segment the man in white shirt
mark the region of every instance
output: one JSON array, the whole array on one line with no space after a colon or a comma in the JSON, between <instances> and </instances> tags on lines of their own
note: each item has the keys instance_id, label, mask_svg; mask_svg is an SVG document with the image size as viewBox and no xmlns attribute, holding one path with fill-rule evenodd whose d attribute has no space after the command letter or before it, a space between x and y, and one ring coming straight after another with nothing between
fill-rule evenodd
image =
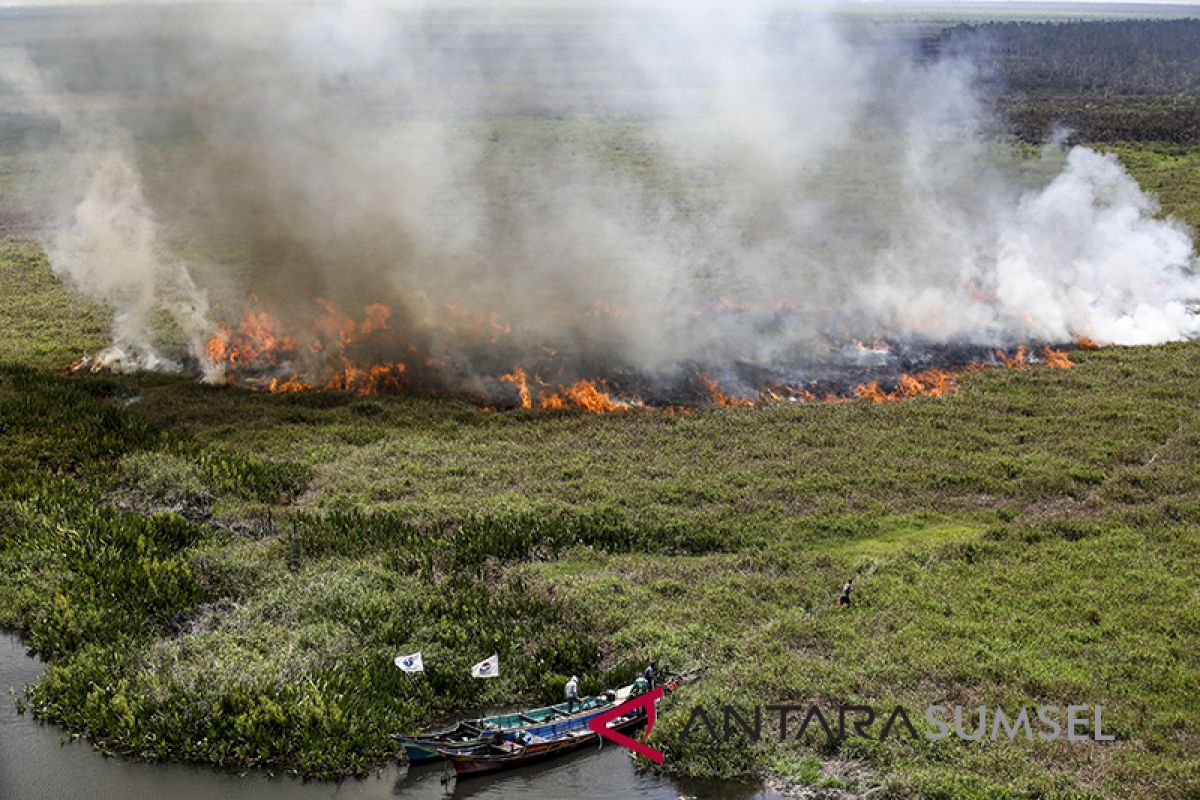
<instances>
[{"instance_id":1,"label":"man in white shirt","mask_svg":"<svg viewBox=\"0 0 1200 800\"><path fill-rule=\"evenodd\" d=\"M565 686L564 694L567 705L567 714L573 713L574 706L578 701L578 677L572 676ZM580 703L580 708L582 711L582 703Z\"/></svg>"}]
</instances>

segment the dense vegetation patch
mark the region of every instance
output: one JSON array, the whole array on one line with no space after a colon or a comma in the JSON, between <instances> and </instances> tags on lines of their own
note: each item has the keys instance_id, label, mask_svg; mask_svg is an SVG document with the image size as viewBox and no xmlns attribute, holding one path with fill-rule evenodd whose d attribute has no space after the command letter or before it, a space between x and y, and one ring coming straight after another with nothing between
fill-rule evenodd
<instances>
[{"instance_id":1,"label":"dense vegetation patch","mask_svg":"<svg viewBox=\"0 0 1200 800\"><path fill-rule=\"evenodd\" d=\"M354 555L374 550L386 550L400 569L422 569L428 574L439 572L478 574L491 562L557 558L574 546L588 546L609 552L698 553L724 549L735 544L734 540L678 524L657 528L636 525L627 515L609 508L582 512L548 511L542 513L518 512L496 515L474 515L446 530L430 529L413 522L409 516L395 511L363 512L357 508L316 514L302 513L293 515L283 541L291 564L307 558Z\"/></svg>"},{"instance_id":2,"label":"dense vegetation patch","mask_svg":"<svg viewBox=\"0 0 1200 800\"><path fill-rule=\"evenodd\" d=\"M988 79L1002 81L1003 88L1010 91L1113 95L1186 95L1200 98L1200 52L1195 43L1200 40L1200 19L1126 20L1075 22L1008 21L956 26L939 33L935 45L940 52L968 55L982 67Z\"/></svg>"},{"instance_id":3,"label":"dense vegetation patch","mask_svg":"<svg viewBox=\"0 0 1200 800\"><path fill-rule=\"evenodd\" d=\"M1077 139L1091 142L1144 141L1195 143L1200 139L1200 38L1200 19L1086 22L997 22L949 27L924 43L929 52L967 56L978 69L983 86L992 94L1000 97L1000 108L1013 131L1027 140L1042 141L1057 127L1069 128Z\"/></svg>"}]
</instances>

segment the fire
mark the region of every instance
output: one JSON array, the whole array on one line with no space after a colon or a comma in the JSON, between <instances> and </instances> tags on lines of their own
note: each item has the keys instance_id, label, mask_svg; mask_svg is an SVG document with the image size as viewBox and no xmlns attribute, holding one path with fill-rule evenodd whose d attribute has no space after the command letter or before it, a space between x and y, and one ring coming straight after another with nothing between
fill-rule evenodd
<instances>
[{"instance_id":1,"label":"fire","mask_svg":"<svg viewBox=\"0 0 1200 800\"><path fill-rule=\"evenodd\" d=\"M407 387L406 378L407 366L402 362L385 362L372 365L362 370L343 358L343 369L321 387L325 390L335 390L364 395L368 395L388 392L397 393L404 391Z\"/></svg>"},{"instance_id":2,"label":"fire","mask_svg":"<svg viewBox=\"0 0 1200 800\"><path fill-rule=\"evenodd\" d=\"M1082 336L1077 336L1075 339L1075 344L1079 349L1088 350L1100 349L1102 345L1096 341L1090 338Z\"/></svg>"},{"instance_id":3,"label":"fire","mask_svg":"<svg viewBox=\"0 0 1200 800\"><path fill-rule=\"evenodd\" d=\"M527 374L523 368L517 367L512 372L500 376L499 380L517 385L520 399L520 407L524 409L529 409L533 407L532 396L527 381Z\"/></svg>"},{"instance_id":4,"label":"fire","mask_svg":"<svg viewBox=\"0 0 1200 800\"><path fill-rule=\"evenodd\" d=\"M261 361L273 364L278 363L281 356L295 349L295 341L285 333L280 321L263 310L251 307L245 310L241 321L236 329L222 328L216 336L211 337L205 348L206 355L215 364L240 365ZM257 305L257 298L251 295L251 302Z\"/></svg>"},{"instance_id":5,"label":"fire","mask_svg":"<svg viewBox=\"0 0 1200 800\"><path fill-rule=\"evenodd\" d=\"M386 329L392 312L390 308L382 304L370 304L365 309L365 318L360 324L343 312L331 302L318 298L317 302L326 312L315 322L314 329L327 341L336 341L343 347L349 345L361 337Z\"/></svg>"},{"instance_id":6,"label":"fire","mask_svg":"<svg viewBox=\"0 0 1200 800\"><path fill-rule=\"evenodd\" d=\"M615 402L610 396L608 392L598 388L594 381L581 379L565 390L566 395L575 405L586 410L594 412L609 412L628 406L624 404Z\"/></svg>"},{"instance_id":7,"label":"fire","mask_svg":"<svg viewBox=\"0 0 1200 800\"><path fill-rule=\"evenodd\" d=\"M227 361L229 331L223 331L222 335L213 337L206 343L205 350L206 356L211 363L216 364L221 364Z\"/></svg>"},{"instance_id":8,"label":"fire","mask_svg":"<svg viewBox=\"0 0 1200 800\"><path fill-rule=\"evenodd\" d=\"M469 362L464 369L449 357L430 354L392 328L392 308L378 303L366 305L358 316L350 315L328 300L314 300L321 312L305 331L290 330L252 295L236 325L220 327L205 345L202 356L233 384L272 392L337 391L363 395L412 392L466 396L485 407L513 405L512 401L497 403L475 383L456 382L455 374L479 375ZM678 389L685 398L656 397L655 408L681 414L693 403L726 407L749 407L768 402L841 403L862 399L880 404L916 397L939 397L957 391L956 373L988 368L977 352L974 361L955 367L955 373L937 367L852 385L815 380L805 384L766 383L754 399L727 394L707 371L696 372L697 381ZM640 397L611 390L605 380L561 373L558 350L541 345L545 367L559 377L552 386L530 366L515 366L507 372L493 371L495 381L512 386L521 409L579 409L599 414L647 407ZM443 317L433 324L438 334L452 340L463 324L487 335L493 344L512 329L496 312L472 310L446 302ZM1023 369L1036 364L1063 370L1074 366L1066 350L1040 345L1035 352L1021 344L1010 357L1004 350L995 350L995 356L1006 368ZM854 340L847 331L844 340L860 349L894 354L895 359L906 358L903 342ZM621 316L628 313L599 301L586 313L604 316ZM404 360L375 360L368 353L404 354ZM1075 345L1085 349L1100 346L1090 339L1078 338ZM723 299L717 304L724 308L737 308Z\"/></svg>"},{"instance_id":9,"label":"fire","mask_svg":"<svg viewBox=\"0 0 1200 800\"><path fill-rule=\"evenodd\" d=\"M539 409L548 410L565 409L567 406L566 402L560 394L550 394L539 397L538 404Z\"/></svg>"},{"instance_id":10,"label":"fire","mask_svg":"<svg viewBox=\"0 0 1200 800\"><path fill-rule=\"evenodd\" d=\"M882 391L879 387L877 381L872 381L867 384L861 384L855 390L856 394L864 399L868 399L876 403L882 403L894 399L891 395Z\"/></svg>"},{"instance_id":11,"label":"fire","mask_svg":"<svg viewBox=\"0 0 1200 800\"><path fill-rule=\"evenodd\" d=\"M642 404L637 401L630 401L613 397L601 381L581 379L568 387L560 387L561 394L557 393L539 399L539 408L547 409L562 408L571 406L596 413L604 413L633 408Z\"/></svg>"},{"instance_id":12,"label":"fire","mask_svg":"<svg viewBox=\"0 0 1200 800\"><path fill-rule=\"evenodd\" d=\"M400 392L407 389L407 365L400 361L388 361L362 366L346 355L346 349L365 338L388 330L391 309L382 304L367 305L361 322L354 319L326 300L316 299L324 313L315 320L304 347L286 331L281 321L259 305L256 297L252 296L237 327L222 327L206 344L204 352L210 363L226 369L233 380L255 388L281 393L320 390L334 390L366 395L384 392ZM297 365L304 353L320 358L323 366L318 377L308 378Z\"/></svg>"},{"instance_id":13,"label":"fire","mask_svg":"<svg viewBox=\"0 0 1200 800\"><path fill-rule=\"evenodd\" d=\"M1043 347L1042 352L1046 360L1045 362L1047 367L1052 368L1069 369L1075 365L1070 361L1066 352L1048 347Z\"/></svg>"},{"instance_id":14,"label":"fire","mask_svg":"<svg viewBox=\"0 0 1200 800\"><path fill-rule=\"evenodd\" d=\"M492 334L490 340L493 344L498 341L501 335L508 335L513 331L510 323L500 321L499 316L495 311L486 312L469 310L455 302L451 301L443 304L443 308L446 312L449 319L470 325L475 332L481 333L486 329Z\"/></svg>"},{"instance_id":15,"label":"fire","mask_svg":"<svg viewBox=\"0 0 1200 800\"><path fill-rule=\"evenodd\" d=\"M1026 360L1027 351L1024 345L1020 345L1017 349L1013 357L1009 358L1002 349L994 351L1006 368L1010 368L1023 369L1026 365Z\"/></svg>"},{"instance_id":16,"label":"fire","mask_svg":"<svg viewBox=\"0 0 1200 800\"><path fill-rule=\"evenodd\" d=\"M919 396L939 397L954 391L957 387L952 374L944 370L931 368L912 375L906 374L901 375L896 389L888 393L880 388L876 380L856 387L855 394L859 397L870 400L875 403L893 402Z\"/></svg>"},{"instance_id":17,"label":"fire","mask_svg":"<svg viewBox=\"0 0 1200 800\"><path fill-rule=\"evenodd\" d=\"M267 386L268 391L275 393L286 393L312 391L318 388L304 383L294 378L290 378L282 380L278 378L272 378Z\"/></svg>"},{"instance_id":18,"label":"fire","mask_svg":"<svg viewBox=\"0 0 1200 800\"><path fill-rule=\"evenodd\" d=\"M581 379L568 386L560 386L558 391L549 391L549 387L538 377L534 375L534 380L539 386L537 393L530 387L528 373L523 367L516 367L511 372L498 376L499 381L512 384L517 388L520 407L524 409L538 408L544 410L577 408L597 413L604 413L644 406L640 400L625 399L613 396L601 381Z\"/></svg>"},{"instance_id":19,"label":"fire","mask_svg":"<svg viewBox=\"0 0 1200 800\"><path fill-rule=\"evenodd\" d=\"M698 375L699 381L703 384L709 395L710 402L715 405L724 407L741 406L754 406L752 399L733 397L725 394L720 390L719 385L715 380L709 378L706 373L702 372Z\"/></svg>"}]
</instances>

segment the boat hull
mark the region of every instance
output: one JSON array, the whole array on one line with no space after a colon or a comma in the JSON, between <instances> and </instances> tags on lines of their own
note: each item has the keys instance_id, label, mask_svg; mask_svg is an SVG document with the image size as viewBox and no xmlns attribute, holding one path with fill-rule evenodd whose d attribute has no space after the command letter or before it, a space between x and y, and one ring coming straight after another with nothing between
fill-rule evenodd
<instances>
[{"instance_id":1,"label":"boat hull","mask_svg":"<svg viewBox=\"0 0 1200 800\"><path fill-rule=\"evenodd\" d=\"M524 746L514 745L510 753L492 752L495 748L484 746L473 751L444 754L452 763L459 779L468 779L510 769L515 769L555 758L590 744L597 744L600 739L599 735L585 727L568 736L543 742L536 742ZM633 731L645 724L645 716L624 719L609 725L609 729L621 732Z\"/></svg>"},{"instance_id":2,"label":"boat hull","mask_svg":"<svg viewBox=\"0 0 1200 800\"><path fill-rule=\"evenodd\" d=\"M524 712L470 720L448 729L417 736L392 735L402 745L409 763L421 763L448 757L453 754L476 749L487 745L498 737L518 731L525 731L538 736L545 735L557 728L585 725L588 719L615 706L617 700L609 701L599 697L585 698L584 708L568 715L564 704L539 708Z\"/></svg>"},{"instance_id":3,"label":"boat hull","mask_svg":"<svg viewBox=\"0 0 1200 800\"><path fill-rule=\"evenodd\" d=\"M404 750L407 761L411 764L418 764L438 760L444 757L438 746L413 743L404 743ZM442 745L443 749L449 745ZM478 742L473 746L478 746Z\"/></svg>"}]
</instances>

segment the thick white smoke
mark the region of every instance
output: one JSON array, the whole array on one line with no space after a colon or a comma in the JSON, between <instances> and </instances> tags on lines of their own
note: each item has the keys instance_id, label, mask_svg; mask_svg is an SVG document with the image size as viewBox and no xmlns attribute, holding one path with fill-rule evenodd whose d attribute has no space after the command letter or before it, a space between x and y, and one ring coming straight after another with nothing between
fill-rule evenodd
<instances>
[{"instance_id":1,"label":"thick white smoke","mask_svg":"<svg viewBox=\"0 0 1200 800\"><path fill-rule=\"evenodd\" d=\"M1190 235L1181 224L1152 218L1158 207L1111 156L1103 156L1084 148L1072 149L1063 170L1044 189L1023 195L1012 218L1004 221L999 234L996 295L1006 309L1028 309L1032 335L1042 339L1064 340L1075 332L1120 344L1153 344L1194 334L1198 317L1189 312L1185 300L1197 298L1197 279L1186 277L1194 255Z\"/></svg>"},{"instance_id":2,"label":"thick white smoke","mask_svg":"<svg viewBox=\"0 0 1200 800\"><path fill-rule=\"evenodd\" d=\"M594 6L346 2L110 10L96 58L84 60L96 93L117 92L116 109L81 112L80 65L9 63L1 78L59 119L71 190L56 199L63 220L46 244L57 273L118 312L114 340L139 366L162 367L166 353L198 355L219 322L236 320L251 293L292 331L313 331L328 300L357 319L372 302L390 306L389 331L371 357L399 360L417 354L459 382L519 365L564 377L636 372L650 377L741 364L795 379L839 356L838 345L853 338L998 345L1088 338L1125 345L1194 336L1200 325L1188 305L1200 297L1192 239L1183 224L1157 218L1155 205L1113 159L1080 147L1021 162L999 141L967 60L922 61L885 30L770 2L642 5L615 1ZM330 349L317 335L291 366L318 380Z\"/></svg>"}]
</instances>

